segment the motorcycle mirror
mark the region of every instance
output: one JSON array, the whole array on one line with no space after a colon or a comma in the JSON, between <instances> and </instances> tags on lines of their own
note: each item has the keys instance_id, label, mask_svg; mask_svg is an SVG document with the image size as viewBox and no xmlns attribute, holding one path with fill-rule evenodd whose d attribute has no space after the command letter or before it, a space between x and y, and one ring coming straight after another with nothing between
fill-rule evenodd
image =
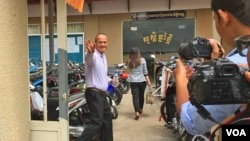
<instances>
[{"instance_id":1,"label":"motorcycle mirror","mask_svg":"<svg viewBox=\"0 0 250 141\"><path fill-rule=\"evenodd\" d=\"M31 90L34 90L35 88L35 86L31 84L29 86Z\"/></svg>"},{"instance_id":2,"label":"motorcycle mirror","mask_svg":"<svg viewBox=\"0 0 250 141\"><path fill-rule=\"evenodd\" d=\"M77 83L81 84L85 81L82 79L81 79L77 81L79 82Z\"/></svg>"},{"instance_id":3,"label":"motorcycle mirror","mask_svg":"<svg viewBox=\"0 0 250 141\"><path fill-rule=\"evenodd\" d=\"M150 57L155 59L155 54L151 54Z\"/></svg>"},{"instance_id":4,"label":"motorcycle mirror","mask_svg":"<svg viewBox=\"0 0 250 141\"><path fill-rule=\"evenodd\" d=\"M116 65L119 67L121 67L125 65L125 63L121 63Z\"/></svg>"},{"instance_id":5,"label":"motorcycle mirror","mask_svg":"<svg viewBox=\"0 0 250 141\"><path fill-rule=\"evenodd\" d=\"M170 60L174 60L178 58L179 57L173 56L172 56L168 59Z\"/></svg>"}]
</instances>

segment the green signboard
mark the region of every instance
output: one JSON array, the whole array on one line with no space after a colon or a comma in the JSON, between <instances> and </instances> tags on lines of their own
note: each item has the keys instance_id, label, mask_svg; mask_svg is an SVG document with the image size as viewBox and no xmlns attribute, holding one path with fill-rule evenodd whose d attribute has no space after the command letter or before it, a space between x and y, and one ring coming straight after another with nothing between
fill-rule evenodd
<instances>
[{"instance_id":1,"label":"green signboard","mask_svg":"<svg viewBox=\"0 0 250 141\"><path fill-rule=\"evenodd\" d=\"M186 42L193 39L195 35L195 19L193 18L183 18L179 19L174 19L156 20L152 20L130 21L124 21L123 24L123 53L125 54L129 53L132 47L139 47L142 53L155 53L162 52L160 53L176 52L180 46L181 43Z\"/></svg>"}]
</instances>

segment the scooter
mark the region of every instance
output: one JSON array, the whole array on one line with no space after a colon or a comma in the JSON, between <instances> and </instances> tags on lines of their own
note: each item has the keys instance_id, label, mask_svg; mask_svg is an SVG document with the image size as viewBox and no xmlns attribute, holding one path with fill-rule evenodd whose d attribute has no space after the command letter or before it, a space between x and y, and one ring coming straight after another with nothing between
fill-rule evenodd
<instances>
[{"instance_id":1,"label":"scooter","mask_svg":"<svg viewBox=\"0 0 250 141\"><path fill-rule=\"evenodd\" d=\"M177 134L177 139L180 141L187 135L188 135L184 127L181 122L180 117L181 116L177 113L176 106L176 88L175 81L172 71L176 68L175 57L171 57L169 61L163 68L164 69L166 69L167 74L165 75L166 79L165 78L165 83L167 83L165 90L165 96L163 100L163 102L160 107L161 117L159 118L163 118L166 124L167 129L169 129L171 130L173 134ZM193 67L200 63L196 60L183 60L185 64Z\"/></svg>"},{"instance_id":2,"label":"scooter","mask_svg":"<svg viewBox=\"0 0 250 141\"><path fill-rule=\"evenodd\" d=\"M119 76L117 72L118 71L114 71L109 68L107 76L114 80L114 78L116 78L116 82L111 82L116 84L109 84L107 90L108 95L110 96L113 101L114 99L115 104L118 105L119 105L122 99L123 95L123 94L120 88L118 87L122 84L120 84Z\"/></svg>"},{"instance_id":3,"label":"scooter","mask_svg":"<svg viewBox=\"0 0 250 141\"><path fill-rule=\"evenodd\" d=\"M119 77L119 85L117 86L123 94L129 93L128 92L130 89L130 85L128 81L127 80L127 79L129 75L127 71L125 71L126 67L124 63L120 63L122 64L116 64L112 66L111 65L108 69L108 75L112 78L114 73L117 73Z\"/></svg>"},{"instance_id":4,"label":"scooter","mask_svg":"<svg viewBox=\"0 0 250 141\"><path fill-rule=\"evenodd\" d=\"M115 105L119 105L121 103L123 95L119 88L114 86L111 84L109 84L107 89L107 93L110 98L115 102Z\"/></svg>"},{"instance_id":5,"label":"scooter","mask_svg":"<svg viewBox=\"0 0 250 141\"><path fill-rule=\"evenodd\" d=\"M180 141L181 141L182 137L186 135L185 129L182 124L180 120L180 117L177 112L176 107L176 90L175 81L172 71L176 68L176 64L175 61L176 57L171 57L168 62L162 62L158 64L160 65L158 68L160 72L161 69L161 73L158 73L158 78L155 79L160 80L161 80L160 77L166 77L162 80L166 80L164 82L160 81L159 82L160 86L159 87L162 85L166 87L163 88L165 89L160 91L163 92L163 98L161 99L163 102L160 107L160 112L161 114L159 119L160 121L162 117L164 121L165 121L167 129L169 129L173 132L172 133L177 135L177 139ZM163 74L164 71L164 76ZM163 83L165 84L160 84Z\"/></svg>"},{"instance_id":6,"label":"scooter","mask_svg":"<svg viewBox=\"0 0 250 141\"><path fill-rule=\"evenodd\" d=\"M118 117L118 111L117 106L115 102L115 100L113 100L111 96L108 94L107 96L107 100L110 106L111 113L112 115L112 119L117 119Z\"/></svg>"},{"instance_id":7,"label":"scooter","mask_svg":"<svg viewBox=\"0 0 250 141\"><path fill-rule=\"evenodd\" d=\"M158 90L156 93L160 96L161 95L161 91L159 91L162 84L161 85L162 78L163 80L162 76L163 78L162 73L162 71L164 66L167 66L168 62L167 61L159 60L161 61L156 61L153 63L157 66L155 70L155 81L154 79L155 83L155 89L159 89Z\"/></svg>"},{"instance_id":8,"label":"scooter","mask_svg":"<svg viewBox=\"0 0 250 141\"><path fill-rule=\"evenodd\" d=\"M43 118L43 99L40 92L40 89L37 89L34 85L30 84L29 89L30 87L30 103L31 111L30 109L31 115L31 119L34 120L42 120Z\"/></svg>"},{"instance_id":9,"label":"scooter","mask_svg":"<svg viewBox=\"0 0 250 141\"><path fill-rule=\"evenodd\" d=\"M69 131L70 137L72 137L76 138L80 136L90 121L89 115L88 114L89 112L87 102L85 96L85 92L83 91L78 91L80 92L76 92L73 94L69 94L68 98L68 102L69 112L68 110L69 118ZM48 112L47 117L48 115L48 121L58 121L59 115L59 104L58 89L51 89L48 94L47 101L47 108Z\"/></svg>"}]
</instances>

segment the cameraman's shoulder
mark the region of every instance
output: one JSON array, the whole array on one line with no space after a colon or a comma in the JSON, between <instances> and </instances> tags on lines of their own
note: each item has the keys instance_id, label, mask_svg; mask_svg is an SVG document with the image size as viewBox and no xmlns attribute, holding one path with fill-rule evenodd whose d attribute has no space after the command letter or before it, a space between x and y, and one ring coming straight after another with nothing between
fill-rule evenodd
<instances>
[{"instance_id":1,"label":"cameraman's shoulder","mask_svg":"<svg viewBox=\"0 0 250 141\"><path fill-rule=\"evenodd\" d=\"M238 55L240 54L236 52L231 52L225 57L234 63L237 64L248 64L247 59L245 56Z\"/></svg>"}]
</instances>

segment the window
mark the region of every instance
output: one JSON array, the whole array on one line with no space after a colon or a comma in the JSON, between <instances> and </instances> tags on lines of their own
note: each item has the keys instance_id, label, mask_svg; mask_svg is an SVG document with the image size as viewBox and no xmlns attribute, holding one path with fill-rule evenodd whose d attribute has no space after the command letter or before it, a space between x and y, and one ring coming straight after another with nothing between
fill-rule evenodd
<instances>
[{"instance_id":1,"label":"window","mask_svg":"<svg viewBox=\"0 0 250 141\"><path fill-rule=\"evenodd\" d=\"M82 34L83 30L83 27L84 29L83 23L68 23L67 26L67 33L77 33L81 32ZM54 33L57 33L57 24L55 23L53 27L54 29ZM49 29L49 27L48 23L47 26L48 28L46 28ZM47 30L47 34L48 33L50 32Z\"/></svg>"},{"instance_id":2,"label":"window","mask_svg":"<svg viewBox=\"0 0 250 141\"><path fill-rule=\"evenodd\" d=\"M82 32L83 32L83 29L84 27L83 23L68 23L67 28L67 32L70 33L74 33L79 32L77 33Z\"/></svg>"},{"instance_id":3,"label":"window","mask_svg":"<svg viewBox=\"0 0 250 141\"><path fill-rule=\"evenodd\" d=\"M39 24L29 24L28 27L28 34L40 34L40 28Z\"/></svg>"}]
</instances>

